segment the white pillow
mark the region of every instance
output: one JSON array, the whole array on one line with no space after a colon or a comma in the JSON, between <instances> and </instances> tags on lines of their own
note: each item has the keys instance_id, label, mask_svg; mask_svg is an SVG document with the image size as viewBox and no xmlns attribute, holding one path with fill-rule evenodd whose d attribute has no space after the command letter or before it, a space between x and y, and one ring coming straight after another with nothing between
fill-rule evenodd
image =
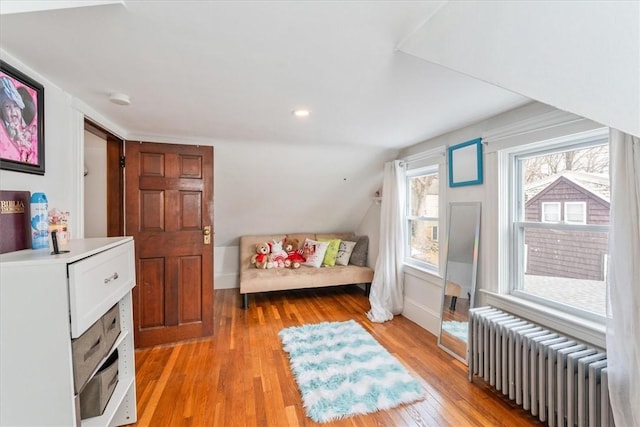
<instances>
[{"instance_id":1,"label":"white pillow","mask_svg":"<svg viewBox=\"0 0 640 427\"><path fill-rule=\"evenodd\" d=\"M355 247L356 242L348 241L341 241L340 244L336 260L336 264L341 265L348 265L349 260L354 247Z\"/></svg>"},{"instance_id":2,"label":"white pillow","mask_svg":"<svg viewBox=\"0 0 640 427\"><path fill-rule=\"evenodd\" d=\"M306 257L306 261L301 264L313 267L319 268L321 265L330 242L321 242L313 240L306 238L303 247L303 252Z\"/></svg>"}]
</instances>

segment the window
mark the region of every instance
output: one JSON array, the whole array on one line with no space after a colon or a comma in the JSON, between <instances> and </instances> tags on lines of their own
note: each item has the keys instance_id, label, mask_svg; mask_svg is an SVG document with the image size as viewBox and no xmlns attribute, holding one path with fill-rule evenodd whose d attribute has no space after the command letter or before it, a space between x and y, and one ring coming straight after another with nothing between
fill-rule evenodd
<instances>
[{"instance_id":1,"label":"window","mask_svg":"<svg viewBox=\"0 0 640 427\"><path fill-rule=\"evenodd\" d=\"M438 237L439 215L439 181L438 166L431 167L407 172L407 211L408 248L407 252L409 261L431 270L439 271L439 246Z\"/></svg>"},{"instance_id":2,"label":"window","mask_svg":"<svg viewBox=\"0 0 640 427\"><path fill-rule=\"evenodd\" d=\"M565 202L564 207L564 220L566 223L581 224L586 224L586 202Z\"/></svg>"},{"instance_id":3,"label":"window","mask_svg":"<svg viewBox=\"0 0 640 427\"><path fill-rule=\"evenodd\" d=\"M606 285L606 262L608 250L609 216L609 149L607 135L599 135L579 138L564 138L562 142L550 144L538 143L536 147L510 152L511 178L514 184L510 203L513 209L511 216L512 230L510 249L512 255L510 271L512 293L587 318L597 319L605 317Z\"/></svg>"},{"instance_id":4,"label":"window","mask_svg":"<svg viewBox=\"0 0 640 427\"><path fill-rule=\"evenodd\" d=\"M542 202L542 222L548 222L555 223L560 222L560 203L556 202Z\"/></svg>"}]
</instances>

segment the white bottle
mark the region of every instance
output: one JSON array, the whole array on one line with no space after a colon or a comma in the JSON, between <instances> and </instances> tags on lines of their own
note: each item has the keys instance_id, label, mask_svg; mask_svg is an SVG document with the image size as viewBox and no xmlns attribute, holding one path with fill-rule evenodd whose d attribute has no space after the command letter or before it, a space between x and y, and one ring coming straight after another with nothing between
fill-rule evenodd
<instances>
[{"instance_id":1,"label":"white bottle","mask_svg":"<svg viewBox=\"0 0 640 427\"><path fill-rule=\"evenodd\" d=\"M49 247L48 224L48 204L46 196L44 193L37 192L32 195L30 201L31 223L31 235L32 249L41 249Z\"/></svg>"}]
</instances>

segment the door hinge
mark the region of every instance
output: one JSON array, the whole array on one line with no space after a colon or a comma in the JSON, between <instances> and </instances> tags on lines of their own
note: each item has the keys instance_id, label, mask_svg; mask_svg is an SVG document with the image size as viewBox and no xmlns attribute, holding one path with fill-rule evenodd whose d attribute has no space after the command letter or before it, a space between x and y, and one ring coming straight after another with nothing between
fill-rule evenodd
<instances>
[{"instance_id":1,"label":"door hinge","mask_svg":"<svg viewBox=\"0 0 640 427\"><path fill-rule=\"evenodd\" d=\"M126 167L125 166L125 156L120 156L119 161L119 166L122 168Z\"/></svg>"}]
</instances>

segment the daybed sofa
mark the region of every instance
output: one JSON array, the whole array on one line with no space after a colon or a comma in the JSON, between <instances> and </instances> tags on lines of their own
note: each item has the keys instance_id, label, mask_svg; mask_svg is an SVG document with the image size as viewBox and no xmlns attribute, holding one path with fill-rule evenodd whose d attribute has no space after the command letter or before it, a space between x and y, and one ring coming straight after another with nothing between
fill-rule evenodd
<instances>
[{"instance_id":1,"label":"daybed sofa","mask_svg":"<svg viewBox=\"0 0 640 427\"><path fill-rule=\"evenodd\" d=\"M365 284L365 291L367 295L375 271L366 265L366 252L364 258L364 262L360 261L358 265L351 264L347 265L323 266L318 268L304 265L297 269L283 268L260 269L251 264L251 258L256 252L256 245L260 243L284 240L282 238L297 239L302 245L307 238L312 240L331 239L339 239L345 241L360 241L358 245L364 244L368 245L368 238L358 237L353 233L325 233L321 234L307 233L297 233L293 234L240 236L240 292L243 297L243 308L248 309L248 294L262 292L321 287L352 284Z\"/></svg>"}]
</instances>

